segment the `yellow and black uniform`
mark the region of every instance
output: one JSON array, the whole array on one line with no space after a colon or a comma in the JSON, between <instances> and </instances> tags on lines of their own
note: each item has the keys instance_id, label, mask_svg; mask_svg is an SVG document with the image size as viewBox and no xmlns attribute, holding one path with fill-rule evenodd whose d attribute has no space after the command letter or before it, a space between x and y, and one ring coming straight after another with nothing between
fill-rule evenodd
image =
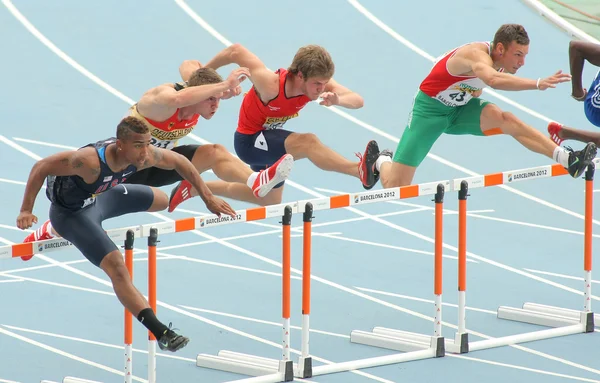
<instances>
[{"instance_id":1,"label":"yellow and black uniform","mask_svg":"<svg viewBox=\"0 0 600 383\"><path fill-rule=\"evenodd\" d=\"M179 110L178 108L171 117L164 121L155 121L148 118L139 113L136 104L129 108L129 115L137 118L143 122L149 129L152 137L151 144L159 148L168 149L183 155L191 161L197 149L201 145L185 145L177 146L178 140L186 136L193 131L198 122L200 116L197 113L188 119L180 120L178 116ZM166 170L152 167L136 173L131 177L126 180L126 183L135 184L140 184L157 187L168 185L184 180L175 170ZM176 87L177 91L182 87Z\"/></svg>"}]
</instances>

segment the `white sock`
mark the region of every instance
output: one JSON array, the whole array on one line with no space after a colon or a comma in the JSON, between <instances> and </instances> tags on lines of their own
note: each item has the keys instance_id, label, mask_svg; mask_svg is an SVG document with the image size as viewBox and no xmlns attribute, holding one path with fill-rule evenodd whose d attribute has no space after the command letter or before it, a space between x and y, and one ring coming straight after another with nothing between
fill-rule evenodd
<instances>
[{"instance_id":1,"label":"white sock","mask_svg":"<svg viewBox=\"0 0 600 383\"><path fill-rule=\"evenodd\" d=\"M247 181L247 185L251 190L257 177L259 173L260 172L253 172L249 177Z\"/></svg>"},{"instance_id":2,"label":"white sock","mask_svg":"<svg viewBox=\"0 0 600 383\"><path fill-rule=\"evenodd\" d=\"M55 236L53 232L52 231L52 225L50 221L48 221L47 229L46 229L48 234L53 238Z\"/></svg>"},{"instance_id":3,"label":"white sock","mask_svg":"<svg viewBox=\"0 0 600 383\"><path fill-rule=\"evenodd\" d=\"M388 162L392 162L392 160L389 156L383 155L384 156L379 156L376 162L375 166L377 171L380 171L380 168L383 163Z\"/></svg>"},{"instance_id":4,"label":"white sock","mask_svg":"<svg viewBox=\"0 0 600 383\"><path fill-rule=\"evenodd\" d=\"M559 146L557 146L554 150L553 155L553 159L567 169L568 165L569 155L569 151Z\"/></svg>"}]
</instances>

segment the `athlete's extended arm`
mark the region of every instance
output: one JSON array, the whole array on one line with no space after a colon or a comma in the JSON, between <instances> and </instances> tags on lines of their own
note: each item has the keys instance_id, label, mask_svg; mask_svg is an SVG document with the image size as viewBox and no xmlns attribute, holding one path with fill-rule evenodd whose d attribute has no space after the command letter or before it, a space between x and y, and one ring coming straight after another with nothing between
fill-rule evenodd
<instances>
[{"instance_id":1,"label":"athlete's extended arm","mask_svg":"<svg viewBox=\"0 0 600 383\"><path fill-rule=\"evenodd\" d=\"M322 102L321 100L320 105L328 106L337 105L351 109L355 109L362 108L364 104L363 98L358 94L336 82L334 79L330 79L325 88L325 92L321 94Z\"/></svg>"},{"instance_id":2,"label":"athlete's extended arm","mask_svg":"<svg viewBox=\"0 0 600 383\"><path fill-rule=\"evenodd\" d=\"M220 216L221 212L234 217L236 213L228 203L213 195L192 163L187 158L180 154L172 151L149 146L150 152L149 157L143 168L152 166L168 170L176 170L181 177L190 182L197 191L199 195L205 203L209 211Z\"/></svg>"},{"instance_id":3,"label":"athlete's extended arm","mask_svg":"<svg viewBox=\"0 0 600 383\"><path fill-rule=\"evenodd\" d=\"M589 62L593 65L600 67L600 45L592 43L580 41L571 41L569 45L569 50L570 68L572 76L572 97L579 101L584 101L587 91L583 88L582 81L582 74L585 61Z\"/></svg>"},{"instance_id":4,"label":"athlete's extended arm","mask_svg":"<svg viewBox=\"0 0 600 383\"><path fill-rule=\"evenodd\" d=\"M259 58L246 48L237 42L221 51L206 64L206 67L217 69L223 66L231 64L236 64L242 67L248 68L250 72L250 79L256 89L259 93L263 101L267 101L275 97L279 91L279 80L277 74L269 70Z\"/></svg>"},{"instance_id":5,"label":"athlete's extended arm","mask_svg":"<svg viewBox=\"0 0 600 383\"><path fill-rule=\"evenodd\" d=\"M27 229L37 222L37 217L32 214L35 200L45 180L49 175L60 176L65 176L76 175L82 177L85 182L94 182L100 173L99 163L96 156L91 156L93 148L74 151L67 151L58 153L37 161L32 168L26 185L20 213L17 219L17 226L21 229Z\"/></svg>"},{"instance_id":6,"label":"athlete's extended arm","mask_svg":"<svg viewBox=\"0 0 600 383\"><path fill-rule=\"evenodd\" d=\"M482 51L477 49L472 49L460 57L453 57L452 60L456 59L461 60L460 63L467 66L473 74L479 78L487 85L494 89L511 91L530 90L545 90L549 88L555 88L558 83L570 81L571 76L560 71L556 72L555 74L545 78L540 78L537 80L518 77L507 73L499 72L492 67L492 60L489 55Z\"/></svg>"},{"instance_id":7,"label":"athlete's extended arm","mask_svg":"<svg viewBox=\"0 0 600 383\"><path fill-rule=\"evenodd\" d=\"M183 81L188 82L194 72L199 69L202 68L202 64L197 60L184 60L179 69L180 75ZM241 86L237 86L232 89L228 89L221 94L220 98L223 100L228 99L232 97L237 96L241 94L242 90Z\"/></svg>"}]
</instances>

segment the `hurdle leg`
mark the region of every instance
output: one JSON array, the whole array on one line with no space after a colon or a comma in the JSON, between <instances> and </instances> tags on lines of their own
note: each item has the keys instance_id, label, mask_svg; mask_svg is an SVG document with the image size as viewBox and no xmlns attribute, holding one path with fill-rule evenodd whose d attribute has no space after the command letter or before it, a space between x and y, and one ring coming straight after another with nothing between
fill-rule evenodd
<instances>
[{"instance_id":1,"label":"hurdle leg","mask_svg":"<svg viewBox=\"0 0 600 383\"><path fill-rule=\"evenodd\" d=\"M467 241L466 236L467 210L468 182L463 180L460 185L460 189L458 195L459 204L458 217L459 222L458 243L458 330L455 334L454 340L446 340L446 346L447 350L453 353L465 353L469 352L468 335L466 331L466 274L467 270L466 253L466 245Z\"/></svg>"},{"instance_id":2,"label":"hurdle leg","mask_svg":"<svg viewBox=\"0 0 600 383\"><path fill-rule=\"evenodd\" d=\"M132 383L133 367L132 361L133 357L132 347L133 337L133 324L131 312L125 308L124 336L125 366L125 383ZM133 255L134 235L133 231L129 230L126 235L125 246L125 262L131 279L133 282Z\"/></svg>"},{"instance_id":3,"label":"hurdle leg","mask_svg":"<svg viewBox=\"0 0 600 383\"><path fill-rule=\"evenodd\" d=\"M308 378L312 377L312 361L309 350L309 339L310 323L309 319L310 311L310 296L311 274L311 258L313 205L308 201L305 206L305 210L303 214L303 259L302 282L302 324L301 347L301 355L298 361L298 366L296 376L302 378Z\"/></svg>"},{"instance_id":4,"label":"hurdle leg","mask_svg":"<svg viewBox=\"0 0 600 383\"><path fill-rule=\"evenodd\" d=\"M158 230L155 228L150 228L150 235L148 238L148 298L151 309L156 313L157 309L156 275L156 250L158 239ZM156 354L157 340L152 332L148 331L148 383L156 383Z\"/></svg>"}]
</instances>

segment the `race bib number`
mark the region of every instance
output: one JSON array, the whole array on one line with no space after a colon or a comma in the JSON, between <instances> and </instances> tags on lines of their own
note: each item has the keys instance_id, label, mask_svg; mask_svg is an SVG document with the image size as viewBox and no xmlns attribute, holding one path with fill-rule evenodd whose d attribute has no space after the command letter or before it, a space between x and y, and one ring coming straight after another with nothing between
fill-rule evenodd
<instances>
[{"instance_id":1,"label":"race bib number","mask_svg":"<svg viewBox=\"0 0 600 383\"><path fill-rule=\"evenodd\" d=\"M437 99L446 105L453 107L465 105L471 100L472 96L471 91L465 90L448 89L441 92L437 94L436 99Z\"/></svg>"},{"instance_id":2,"label":"race bib number","mask_svg":"<svg viewBox=\"0 0 600 383\"><path fill-rule=\"evenodd\" d=\"M267 130L279 129L283 128L284 124L290 119L298 117L298 113L294 113L296 114L290 116L276 117L267 117L263 125L263 128Z\"/></svg>"},{"instance_id":3,"label":"race bib number","mask_svg":"<svg viewBox=\"0 0 600 383\"><path fill-rule=\"evenodd\" d=\"M175 147L176 141L177 140L159 140L153 137L152 137L150 142L153 146L164 149L171 149Z\"/></svg>"}]
</instances>

